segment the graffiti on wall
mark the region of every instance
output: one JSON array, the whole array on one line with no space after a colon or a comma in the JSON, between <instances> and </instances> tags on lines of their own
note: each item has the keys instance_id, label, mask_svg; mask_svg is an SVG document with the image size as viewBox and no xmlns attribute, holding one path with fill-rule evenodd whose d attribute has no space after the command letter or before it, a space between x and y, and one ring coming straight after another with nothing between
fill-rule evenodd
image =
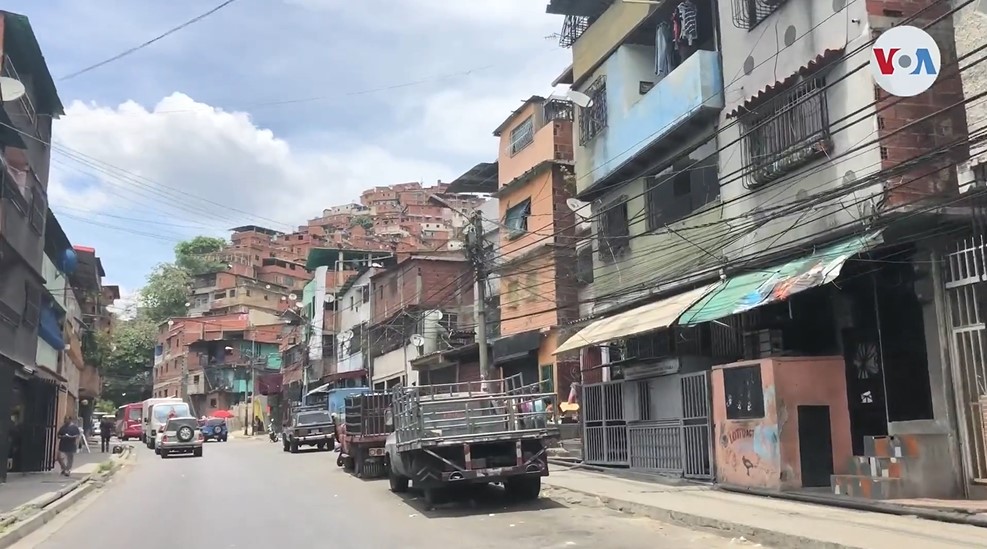
<instances>
[{"instance_id":1,"label":"graffiti on wall","mask_svg":"<svg viewBox=\"0 0 987 549\"><path fill-rule=\"evenodd\" d=\"M766 410L779 410L777 420L770 414L763 420L726 421L718 425L720 456L719 464L722 478L729 483L748 486L774 486L783 476L780 449L780 432L788 418L783 407L776 409L774 387L764 389L764 402Z\"/></svg>"}]
</instances>

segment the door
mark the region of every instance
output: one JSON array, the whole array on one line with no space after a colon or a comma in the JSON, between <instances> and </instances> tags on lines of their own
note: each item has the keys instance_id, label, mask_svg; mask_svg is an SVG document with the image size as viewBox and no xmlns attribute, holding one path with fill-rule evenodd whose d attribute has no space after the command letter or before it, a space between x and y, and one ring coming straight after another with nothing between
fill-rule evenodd
<instances>
[{"instance_id":1,"label":"door","mask_svg":"<svg viewBox=\"0 0 987 549\"><path fill-rule=\"evenodd\" d=\"M832 436L829 406L811 405L801 405L797 407L799 447L802 486L806 488L815 487L829 487L834 470L832 446Z\"/></svg>"}]
</instances>

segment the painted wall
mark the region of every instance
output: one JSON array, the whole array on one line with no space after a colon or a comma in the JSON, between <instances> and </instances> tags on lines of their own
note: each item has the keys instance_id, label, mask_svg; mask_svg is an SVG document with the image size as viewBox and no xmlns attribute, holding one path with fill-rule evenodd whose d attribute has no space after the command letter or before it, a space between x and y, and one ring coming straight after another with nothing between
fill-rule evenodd
<instances>
[{"instance_id":1,"label":"painted wall","mask_svg":"<svg viewBox=\"0 0 987 549\"><path fill-rule=\"evenodd\" d=\"M303 299L306 309L311 312L309 328L309 334L308 347L310 360L321 360L323 356L322 341L324 306L326 291L326 278L328 267L323 266L316 269L313 280L306 285L303 292Z\"/></svg>"},{"instance_id":2,"label":"painted wall","mask_svg":"<svg viewBox=\"0 0 987 549\"><path fill-rule=\"evenodd\" d=\"M556 159L556 141L568 146L568 157L571 158L572 144L572 122L550 122L546 124L542 102L533 102L525 105L520 111L513 115L499 137L498 176L499 187L503 187L535 166L545 161ZM529 117L533 117L534 131L534 141L512 156L511 151L511 133L514 128L526 121Z\"/></svg>"},{"instance_id":3,"label":"painted wall","mask_svg":"<svg viewBox=\"0 0 987 549\"><path fill-rule=\"evenodd\" d=\"M712 374L712 409L716 435L715 446L716 477L718 482L738 486L780 490L802 487L798 425L798 405L829 405L834 474L846 474L852 458L852 449L846 388L844 359L840 357L807 357L748 361L714 367ZM761 419L727 420L723 370L760 363L764 410L764 415Z\"/></svg>"},{"instance_id":4,"label":"painted wall","mask_svg":"<svg viewBox=\"0 0 987 549\"><path fill-rule=\"evenodd\" d=\"M576 148L577 192L581 192L637 156L644 148L662 139L671 131L702 112L716 112L723 108L723 73L720 69L719 53L700 50L690 57L645 94L640 94L639 84L643 81L654 81L654 48L629 44L620 46L581 88L582 92L600 76L606 76L607 127L583 146Z\"/></svg>"},{"instance_id":5,"label":"painted wall","mask_svg":"<svg viewBox=\"0 0 987 549\"><path fill-rule=\"evenodd\" d=\"M843 12L834 17L833 2L786 2L761 25L784 32L791 26L799 39L788 47L783 40L759 40L760 33L738 28L731 24L732 7L730 2L719 2L723 49L722 70L732 80L725 83L726 104L720 116L720 161L721 199L724 203L724 217L734 219L753 214L756 223L759 209L773 208L842 186L882 170L878 144L866 145L878 137L874 102L874 81L868 70L856 70L869 59L870 49L865 47L827 72L826 81L831 85L825 90L833 144L829 155L751 192L744 170L746 162L741 137L742 128L729 114L764 88L789 78L828 49L854 51L870 41L865 2L848 2ZM725 249L729 259L736 260L798 243L805 244L815 235L846 227L866 214L883 193L881 183L875 183L846 196L817 205L808 216L804 211L775 217L761 226L746 224L748 235Z\"/></svg>"},{"instance_id":6,"label":"painted wall","mask_svg":"<svg viewBox=\"0 0 987 549\"><path fill-rule=\"evenodd\" d=\"M616 45L621 44L647 16L653 6L637 3L614 2L579 38L573 46L573 76L575 81L579 82L585 78L599 66L612 52Z\"/></svg>"}]
</instances>

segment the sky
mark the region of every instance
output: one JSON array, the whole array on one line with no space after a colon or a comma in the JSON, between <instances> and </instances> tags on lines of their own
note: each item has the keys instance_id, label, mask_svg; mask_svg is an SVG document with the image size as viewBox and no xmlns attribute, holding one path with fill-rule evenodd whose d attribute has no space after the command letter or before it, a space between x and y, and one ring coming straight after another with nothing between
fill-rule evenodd
<instances>
[{"instance_id":1,"label":"sky","mask_svg":"<svg viewBox=\"0 0 987 549\"><path fill-rule=\"evenodd\" d=\"M570 63L570 51L557 46L562 17L545 14L546 0L238 0L214 14L124 58L75 77L63 77L136 46L220 4L220 0L171 0L167 2L137 2L130 0L7 0L4 9L29 16L67 112L54 125L50 203L72 243L96 248L107 274L105 282L119 284L126 295L138 289L156 264L171 260L176 242L200 234L227 236L229 228L250 223L289 231L330 206L353 202L364 188L413 181L450 181L477 163L496 159L498 144L491 132L527 97L552 93L551 83Z\"/></svg>"}]
</instances>

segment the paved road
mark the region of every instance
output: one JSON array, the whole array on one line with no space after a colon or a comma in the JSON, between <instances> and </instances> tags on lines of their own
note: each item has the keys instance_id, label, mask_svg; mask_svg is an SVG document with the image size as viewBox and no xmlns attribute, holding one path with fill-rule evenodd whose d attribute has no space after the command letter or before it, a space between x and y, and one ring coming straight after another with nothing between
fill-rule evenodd
<instances>
[{"instance_id":1,"label":"paved road","mask_svg":"<svg viewBox=\"0 0 987 549\"><path fill-rule=\"evenodd\" d=\"M579 506L567 507L547 497L527 505L509 504L494 490L478 502L458 501L428 512L414 495L400 497L388 491L386 480L360 481L335 467L335 453L282 453L280 446L263 441L248 440L208 444L203 458L181 457L163 460L138 446L137 463L112 480L106 489L19 544L18 548L75 549L79 547L165 549L184 547L209 549L232 548L333 546L339 549L377 547L428 548L465 547L476 549L513 547L546 549L588 547L614 549L661 548L689 549L735 547L729 540L603 509Z\"/></svg>"}]
</instances>

